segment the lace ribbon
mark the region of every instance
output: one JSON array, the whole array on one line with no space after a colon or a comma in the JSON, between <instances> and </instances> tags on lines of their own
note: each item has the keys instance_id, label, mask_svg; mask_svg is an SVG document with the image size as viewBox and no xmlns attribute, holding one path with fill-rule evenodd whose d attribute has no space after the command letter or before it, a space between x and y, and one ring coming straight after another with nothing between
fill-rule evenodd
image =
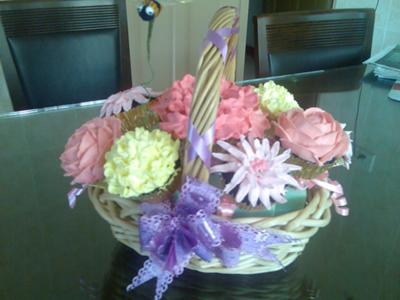
<instances>
[{"instance_id":1,"label":"lace ribbon","mask_svg":"<svg viewBox=\"0 0 400 300\"><path fill-rule=\"evenodd\" d=\"M191 258L195 255L206 261L210 261L215 257L219 258L225 267L232 267L238 264L241 251L270 260L278 261L268 247L274 244L292 242L289 237L271 233L266 230L255 229L250 226L234 224L225 220L219 219L214 216L218 208L222 191L206 183L200 182L193 178L188 177L182 187L176 206L172 207L169 202L161 203L146 203L142 204L143 215L140 219L139 226L141 249L149 253L149 258L127 289L131 290L153 278L157 278L156 293L154 299L159 300L173 279L181 274Z\"/></svg>"}]
</instances>

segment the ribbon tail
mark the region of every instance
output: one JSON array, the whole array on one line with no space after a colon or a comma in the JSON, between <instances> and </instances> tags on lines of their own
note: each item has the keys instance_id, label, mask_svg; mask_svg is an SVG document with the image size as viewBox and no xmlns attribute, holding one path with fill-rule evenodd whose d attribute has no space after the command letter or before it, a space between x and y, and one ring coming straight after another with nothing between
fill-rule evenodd
<instances>
[{"instance_id":1,"label":"ribbon tail","mask_svg":"<svg viewBox=\"0 0 400 300\"><path fill-rule=\"evenodd\" d=\"M333 194L332 199L333 202L335 206L335 211L340 215L344 216L348 216L350 212L349 208L345 206L347 206L347 202L346 198L341 195L337 195Z\"/></svg>"},{"instance_id":2,"label":"ribbon tail","mask_svg":"<svg viewBox=\"0 0 400 300\"><path fill-rule=\"evenodd\" d=\"M323 188L324 188L332 193L331 197L332 201L335 206L335 211L340 215L344 216L348 216L350 212L349 208L345 206L347 206L347 201L345 197L344 196L343 188L340 183L336 181L332 181L328 179L328 182L315 179L313 180L312 180L315 184Z\"/></svg>"},{"instance_id":3,"label":"ribbon tail","mask_svg":"<svg viewBox=\"0 0 400 300\"><path fill-rule=\"evenodd\" d=\"M159 269L151 260L147 260L144 264L144 266L139 270L138 275L133 278L131 284L127 286L126 291L130 291L155 277L157 277L157 273L155 270Z\"/></svg>"},{"instance_id":4,"label":"ribbon tail","mask_svg":"<svg viewBox=\"0 0 400 300\"><path fill-rule=\"evenodd\" d=\"M68 203L70 208L72 209L75 207L77 199L77 197L83 193L86 190L87 186L85 185L81 186L83 187L78 188L74 188L69 191L67 195L68 199Z\"/></svg>"},{"instance_id":5,"label":"ribbon tail","mask_svg":"<svg viewBox=\"0 0 400 300\"><path fill-rule=\"evenodd\" d=\"M145 262L143 267L139 270L138 275L133 278L131 284L127 286L126 290L129 292L130 291L150 280L157 277L156 289L155 293L154 300L161 300L163 295L170 285L175 277L180 275L183 271L185 266L190 259L190 255L183 264L175 266L174 267L172 272L161 268L150 259Z\"/></svg>"},{"instance_id":6,"label":"ribbon tail","mask_svg":"<svg viewBox=\"0 0 400 300\"><path fill-rule=\"evenodd\" d=\"M161 300L163 295L168 288L169 284L172 283L174 275L170 272L165 271L164 273L157 277L156 292L154 299L155 300Z\"/></svg>"}]
</instances>

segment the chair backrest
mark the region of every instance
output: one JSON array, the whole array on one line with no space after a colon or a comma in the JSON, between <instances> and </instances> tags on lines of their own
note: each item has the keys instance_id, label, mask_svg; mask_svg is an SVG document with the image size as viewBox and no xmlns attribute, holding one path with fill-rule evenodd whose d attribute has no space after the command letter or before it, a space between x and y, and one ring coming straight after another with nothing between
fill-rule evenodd
<instances>
[{"instance_id":1,"label":"chair backrest","mask_svg":"<svg viewBox=\"0 0 400 300\"><path fill-rule=\"evenodd\" d=\"M256 67L258 76L273 76L333 68L359 64L370 56L374 21L374 9L337 9L321 11L303 11L269 14L255 17L256 55Z\"/></svg>"},{"instance_id":2,"label":"chair backrest","mask_svg":"<svg viewBox=\"0 0 400 300\"><path fill-rule=\"evenodd\" d=\"M0 2L0 57L11 98L15 110L44 107L102 99L117 91L131 86L131 75L125 0L94 0L72 1L62 0L60 1L14 1Z\"/></svg>"}]
</instances>

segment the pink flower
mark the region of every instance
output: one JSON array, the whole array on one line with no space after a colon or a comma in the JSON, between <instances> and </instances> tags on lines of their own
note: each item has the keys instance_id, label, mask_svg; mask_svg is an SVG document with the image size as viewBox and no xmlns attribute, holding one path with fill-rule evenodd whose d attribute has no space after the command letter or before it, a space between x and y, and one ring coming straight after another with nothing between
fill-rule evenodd
<instances>
[{"instance_id":1,"label":"pink flower","mask_svg":"<svg viewBox=\"0 0 400 300\"><path fill-rule=\"evenodd\" d=\"M213 153L213 156L220 160L226 162L220 165L216 165L211 168L211 172L234 172L232 179L225 187L224 191L228 193L238 186L239 188L235 198L237 202L241 202L247 195L252 206L256 206L259 200L263 203L266 208L271 208L271 199L277 202L282 203L286 202L284 196L286 185L291 185L299 188L297 181L288 173L302 169L295 165L284 163L290 156L290 149L279 154L279 141L275 142L271 148L268 138L261 140L256 139L250 143L242 136L241 139L240 148L232 145L224 141L219 141L216 143L228 153Z\"/></svg>"},{"instance_id":2,"label":"pink flower","mask_svg":"<svg viewBox=\"0 0 400 300\"><path fill-rule=\"evenodd\" d=\"M103 169L105 152L109 151L115 140L121 136L121 124L120 120L114 117L108 117L104 118L96 118L87 122L74 132L74 134L70 137L60 158L61 162L61 166L65 172L65 176L70 176L74 178L71 184L79 183L82 184L91 184L103 178Z\"/></svg>"},{"instance_id":3,"label":"pink flower","mask_svg":"<svg viewBox=\"0 0 400 300\"><path fill-rule=\"evenodd\" d=\"M160 96L162 93L152 91L152 89L141 86L137 86L117 93L112 95L105 101L101 110L100 116L102 117L106 116L107 117L117 114L121 112L130 110L132 107L134 101L140 104L143 104L148 102L150 98L154 98Z\"/></svg>"},{"instance_id":4,"label":"pink flower","mask_svg":"<svg viewBox=\"0 0 400 300\"><path fill-rule=\"evenodd\" d=\"M291 149L294 154L305 160L317 163L320 165L332 159L343 156L349 147L350 142L349 137L344 131L340 123L335 120L332 115L318 108L310 108L305 111L301 109L293 109L280 115L275 130L275 134L279 137L283 147Z\"/></svg>"},{"instance_id":5,"label":"pink flower","mask_svg":"<svg viewBox=\"0 0 400 300\"><path fill-rule=\"evenodd\" d=\"M270 128L269 121L259 108L258 97L251 86L246 86L242 87L226 80L222 80L221 85L221 98L217 114L215 140L224 140L232 138L239 139L241 135L248 135L252 137L263 137L266 129ZM160 128L170 133L175 137L182 139L186 137L187 131L189 111L195 82L195 78L190 75L185 75L182 80L174 82L171 88L164 94L160 98L157 104L153 105L152 108L159 116L161 120Z\"/></svg>"},{"instance_id":6,"label":"pink flower","mask_svg":"<svg viewBox=\"0 0 400 300\"><path fill-rule=\"evenodd\" d=\"M179 81L175 81L168 91L161 96L156 104L151 107L157 113L161 120L160 124L160 128L172 134L174 137L182 139L186 137L187 131L187 126L190 107L194 86L195 79L191 74L187 74Z\"/></svg>"}]
</instances>

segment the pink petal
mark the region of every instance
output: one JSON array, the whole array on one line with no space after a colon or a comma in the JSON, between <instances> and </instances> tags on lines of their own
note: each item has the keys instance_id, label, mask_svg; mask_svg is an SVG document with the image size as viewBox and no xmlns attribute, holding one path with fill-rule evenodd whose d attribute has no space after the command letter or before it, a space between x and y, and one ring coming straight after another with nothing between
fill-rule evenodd
<instances>
[{"instance_id":1,"label":"pink petal","mask_svg":"<svg viewBox=\"0 0 400 300\"><path fill-rule=\"evenodd\" d=\"M91 184L93 183L98 179L93 177L91 172L90 167L86 167L88 168L83 169L79 175L73 179L72 184L78 183L83 184Z\"/></svg>"},{"instance_id":2,"label":"pink petal","mask_svg":"<svg viewBox=\"0 0 400 300\"><path fill-rule=\"evenodd\" d=\"M79 169L83 169L88 167L88 166L92 165L94 161L96 161L99 154L96 148L95 147L91 147L80 157L79 164Z\"/></svg>"},{"instance_id":3,"label":"pink petal","mask_svg":"<svg viewBox=\"0 0 400 300\"><path fill-rule=\"evenodd\" d=\"M284 148L288 148L292 150L292 152L301 158L308 161L313 162L318 162L320 161L315 159L315 155L308 149L304 147L293 143L288 140L284 139L281 139L281 144L282 144Z\"/></svg>"}]
</instances>

